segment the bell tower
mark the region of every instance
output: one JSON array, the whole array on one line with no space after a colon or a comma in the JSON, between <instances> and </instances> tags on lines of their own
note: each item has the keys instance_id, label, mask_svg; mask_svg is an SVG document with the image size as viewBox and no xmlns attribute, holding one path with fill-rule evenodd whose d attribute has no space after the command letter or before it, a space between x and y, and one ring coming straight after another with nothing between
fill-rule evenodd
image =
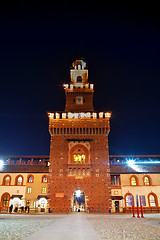
<instances>
[{"instance_id":1,"label":"bell tower","mask_svg":"<svg viewBox=\"0 0 160 240\"><path fill-rule=\"evenodd\" d=\"M89 84L88 81L88 69L86 69L86 63L82 60L77 60L72 64L73 68L70 71L71 83L69 84L64 84L66 99L65 111L68 112L73 112L77 111L77 112L81 111L85 112L89 111L93 111L93 84Z\"/></svg>"}]
</instances>

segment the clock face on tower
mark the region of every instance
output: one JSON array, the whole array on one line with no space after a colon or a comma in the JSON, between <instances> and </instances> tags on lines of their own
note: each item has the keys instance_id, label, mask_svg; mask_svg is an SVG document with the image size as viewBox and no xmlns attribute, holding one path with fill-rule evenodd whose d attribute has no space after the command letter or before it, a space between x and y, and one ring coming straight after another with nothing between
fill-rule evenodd
<instances>
[{"instance_id":1,"label":"clock face on tower","mask_svg":"<svg viewBox=\"0 0 160 240\"><path fill-rule=\"evenodd\" d=\"M81 96L77 96L76 99L76 104L79 105L83 105L83 97Z\"/></svg>"}]
</instances>

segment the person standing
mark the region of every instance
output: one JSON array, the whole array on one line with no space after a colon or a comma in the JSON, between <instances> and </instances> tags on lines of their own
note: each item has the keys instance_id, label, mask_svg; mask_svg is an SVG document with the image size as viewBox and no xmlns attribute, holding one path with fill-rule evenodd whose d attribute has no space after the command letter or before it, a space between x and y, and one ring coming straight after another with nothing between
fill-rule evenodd
<instances>
[{"instance_id":1,"label":"person standing","mask_svg":"<svg viewBox=\"0 0 160 240\"><path fill-rule=\"evenodd\" d=\"M9 208L9 211L11 215L13 209L13 205L11 204Z\"/></svg>"}]
</instances>

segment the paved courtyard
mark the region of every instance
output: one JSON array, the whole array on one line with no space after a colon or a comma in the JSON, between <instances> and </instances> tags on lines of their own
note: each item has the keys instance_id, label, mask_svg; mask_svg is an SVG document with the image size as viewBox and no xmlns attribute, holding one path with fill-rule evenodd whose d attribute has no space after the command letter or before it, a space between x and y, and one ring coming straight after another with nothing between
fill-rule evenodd
<instances>
[{"instance_id":1,"label":"paved courtyard","mask_svg":"<svg viewBox=\"0 0 160 240\"><path fill-rule=\"evenodd\" d=\"M53 215L36 215L0 214L0 240L10 240L14 239L18 240L22 239L27 240L46 239L61 240L63 239L68 240L76 239L89 240L120 239L138 239L136 240L142 239L149 240L153 239L156 240L160 239L160 214L146 214L144 219L135 219L130 216L132 215L122 215L118 214L108 215L96 214L74 213L76 214L63 215L65 214Z\"/></svg>"}]
</instances>

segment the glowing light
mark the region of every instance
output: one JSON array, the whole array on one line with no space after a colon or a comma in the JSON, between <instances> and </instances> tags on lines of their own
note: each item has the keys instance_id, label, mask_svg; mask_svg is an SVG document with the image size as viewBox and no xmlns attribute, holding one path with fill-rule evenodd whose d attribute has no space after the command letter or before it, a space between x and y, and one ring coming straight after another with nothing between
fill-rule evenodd
<instances>
[{"instance_id":1,"label":"glowing light","mask_svg":"<svg viewBox=\"0 0 160 240\"><path fill-rule=\"evenodd\" d=\"M88 112L86 114L87 118L90 118L91 114L92 113Z\"/></svg>"},{"instance_id":2,"label":"glowing light","mask_svg":"<svg viewBox=\"0 0 160 240\"><path fill-rule=\"evenodd\" d=\"M111 117L111 113L107 112L105 114L106 119L107 117Z\"/></svg>"},{"instance_id":3,"label":"glowing light","mask_svg":"<svg viewBox=\"0 0 160 240\"><path fill-rule=\"evenodd\" d=\"M160 164L160 161L154 161L150 160L152 161L144 161L137 163L140 164Z\"/></svg>"},{"instance_id":4,"label":"glowing light","mask_svg":"<svg viewBox=\"0 0 160 240\"><path fill-rule=\"evenodd\" d=\"M140 164L138 162L136 163L134 159L129 159L127 162L128 166L129 166L134 170L137 172L143 172L144 170L140 167L135 164L139 164L138 165Z\"/></svg>"},{"instance_id":5,"label":"glowing light","mask_svg":"<svg viewBox=\"0 0 160 240\"><path fill-rule=\"evenodd\" d=\"M137 161L137 162L133 159L129 159L128 161L127 159L127 164L130 166L137 165L141 165L146 164L144 165L149 164L160 164L160 161L151 161L153 160L149 161Z\"/></svg>"},{"instance_id":6,"label":"glowing light","mask_svg":"<svg viewBox=\"0 0 160 240\"><path fill-rule=\"evenodd\" d=\"M74 193L76 193L76 197L80 197L81 195L81 190L78 190Z\"/></svg>"},{"instance_id":7,"label":"glowing light","mask_svg":"<svg viewBox=\"0 0 160 240\"><path fill-rule=\"evenodd\" d=\"M64 89L65 88L68 88L68 84L63 84Z\"/></svg>"},{"instance_id":8,"label":"glowing light","mask_svg":"<svg viewBox=\"0 0 160 240\"><path fill-rule=\"evenodd\" d=\"M56 119L59 119L60 115L59 113L56 113Z\"/></svg>"},{"instance_id":9,"label":"glowing light","mask_svg":"<svg viewBox=\"0 0 160 240\"><path fill-rule=\"evenodd\" d=\"M73 85L71 83L70 87L71 91L73 89Z\"/></svg>"},{"instance_id":10,"label":"glowing light","mask_svg":"<svg viewBox=\"0 0 160 240\"><path fill-rule=\"evenodd\" d=\"M69 112L68 114L68 118L72 118L72 113Z\"/></svg>"},{"instance_id":11,"label":"glowing light","mask_svg":"<svg viewBox=\"0 0 160 240\"><path fill-rule=\"evenodd\" d=\"M128 161L127 159L127 163L129 166L133 166L135 164L135 160L131 159L129 159Z\"/></svg>"},{"instance_id":12,"label":"glowing light","mask_svg":"<svg viewBox=\"0 0 160 240\"><path fill-rule=\"evenodd\" d=\"M62 113L62 117L63 119L66 118L66 113Z\"/></svg>"},{"instance_id":13,"label":"glowing light","mask_svg":"<svg viewBox=\"0 0 160 240\"><path fill-rule=\"evenodd\" d=\"M91 85L90 83L90 87L92 90L94 85L92 83Z\"/></svg>"},{"instance_id":14,"label":"glowing light","mask_svg":"<svg viewBox=\"0 0 160 240\"><path fill-rule=\"evenodd\" d=\"M81 87L83 87L83 83L76 83L75 86L83 88Z\"/></svg>"},{"instance_id":15,"label":"glowing light","mask_svg":"<svg viewBox=\"0 0 160 240\"><path fill-rule=\"evenodd\" d=\"M93 117L94 119L97 118L97 113L93 113Z\"/></svg>"},{"instance_id":16,"label":"glowing light","mask_svg":"<svg viewBox=\"0 0 160 240\"><path fill-rule=\"evenodd\" d=\"M80 115L83 119L85 115L85 113L81 112L83 113L80 113Z\"/></svg>"},{"instance_id":17,"label":"glowing light","mask_svg":"<svg viewBox=\"0 0 160 240\"><path fill-rule=\"evenodd\" d=\"M49 116L50 118L54 118L54 113L50 113Z\"/></svg>"},{"instance_id":18,"label":"glowing light","mask_svg":"<svg viewBox=\"0 0 160 240\"><path fill-rule=\"evenodd\" d=\"M85 154L79 155L81 154L78 155L74 154L73 157L74 163L85 163Z\"/></svg>"},{"instance_id":19,"label":"glowing light","mask_svg":"<svg viewBox=\"0 0 160 240\"><path fill-rule=\"evenodd\" d=\"M74 113L74 116L77 120L78 118L78 113Z\"/></svg>"},{"instance_id":20,"label":"glowing light","mask_svg":"<svg viewBox=\"0 0 160 240\"><path fill-rule=\"evenodd\" d=\"M129 159L127 162L128 166L129 166L134 170L138 172L143 172L139 167L135 165L135 160L133 159Z\"/></svg>"},{"instance_id":21,"label":"glowing light","mask_svg":"<svg viewBox=\"0 0 160 240\"><path fill-rule=\"evenodd\" d=\"M4 164L3 160L0 160L0 170L2 168Z\"/></svg>"},{"instance_id":22,"label":"glowing light","mask_svg":"<svg viewBox=\"0 0 160 240\"><path fill-rule=\"evenodd\" d=\"M103 112L100 112L99 115L100 118L103 118Z\"/></svg>"}]
</instances>

